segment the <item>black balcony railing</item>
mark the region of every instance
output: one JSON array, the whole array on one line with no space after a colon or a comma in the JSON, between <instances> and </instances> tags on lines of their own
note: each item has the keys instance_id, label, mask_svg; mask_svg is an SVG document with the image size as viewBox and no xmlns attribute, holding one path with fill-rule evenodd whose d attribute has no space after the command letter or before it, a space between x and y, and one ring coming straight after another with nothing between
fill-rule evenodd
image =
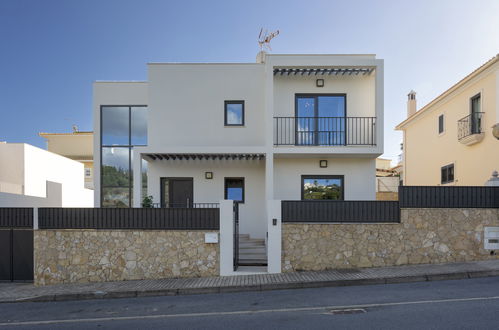
<instances>
[{"instance_id":1,"label":"black balcony railing","mask_svg":"<svg viewBox=\"0 0 499 330\"><path fill-rule=\"evenodd\" d=\"M482 133L482 124L483 112L475 112L459 120L458 121L458 139L460 140L466 137L474 134L478 134Z\"/></svg>"},{"instance_id":2,"label":"black balcony railing","mask_svg":"<svg viewBox=\"0 0 499 330\"><path fill-rule=\"evenodd\" d=\"M274 117L274 145L316 146L336 146L367 145L371 146L376 145L376 117Z\"/></svg>"}]
</instances>

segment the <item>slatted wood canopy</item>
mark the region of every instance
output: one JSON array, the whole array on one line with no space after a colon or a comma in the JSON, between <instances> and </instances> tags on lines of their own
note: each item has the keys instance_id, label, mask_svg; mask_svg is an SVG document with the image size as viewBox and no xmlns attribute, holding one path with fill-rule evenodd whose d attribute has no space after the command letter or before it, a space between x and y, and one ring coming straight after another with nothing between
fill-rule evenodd
<instances>
[{"instance_id":1,"label":"slatted wood canopy","mask_svg":"<svg viewBox=\"0 0 499 330\"><path fill-rule=\"evenodd\" d=\"M256 154L252 153L238 154L234 153L228 154L182 154L160 153L150 153L145 155L153 160L190 160L188 159L195 160L197 159L202 160L202 159L209 160L223 160L221 159L230 160L260 160L265 158L265 154Z\"/></svg>"},{"instance_id":2,"label":"slatted wood canopy","mask_svg":"<svg viewBox=\"0 0 499 330\"><path fill-rule=\"evenodd\" d=\"M343 75L370 75L374 71L374 67L343 67L341 68L275 68L273 71L274 75L285 75L289 76L292 75L294 76L299 75L303 76L304 75L313 75L317 76L332 75L338 76L337 75L345 76Z\"/></svg>"}]
</instances>

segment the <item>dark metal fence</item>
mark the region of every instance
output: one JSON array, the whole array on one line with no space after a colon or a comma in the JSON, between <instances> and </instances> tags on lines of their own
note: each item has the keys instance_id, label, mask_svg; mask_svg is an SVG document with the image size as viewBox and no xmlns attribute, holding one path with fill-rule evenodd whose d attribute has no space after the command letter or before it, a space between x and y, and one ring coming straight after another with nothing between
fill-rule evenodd
<instances>
[{"instance_id":1,"label":"dark metal fence","mask_svg":"<svg viewBox=\"0 0 499 330\"><path fill-rule=\"evenodd\" d=\"M482 133L482 122L483 112L475 112L459 120L458 121L458 139L460 140L470 135Z\"/></svg>"},{"instance_id":2,"label":"dark metal fence","mask_svg":"<svg viewBox=\"0 0 499 330\"><path fill-rule=\"evenodd\" d=\"M375 127L376 121L376 117L274 117L274 145L321 146L350 145L376 145L376 131Z\"/></svg>"},{"instance_id":3,"label":"dark metal fence","mask_svg":"<svg viewBox=\"0 0 499 330\"><path fill-rule=\"evenodd\" d=\"M282 201L282 222L308 222L315 223L319 222L330 223L400 223L400 212L399 203L395 201Z\"/></svg>"},{"instance_id":4,"label":"dark metal fence","mask_svg":"<svg viewBox=\"0 0 499 330\"><path fill-rule=\"evenodd\" d=\"M33 228L33 208L0 208L0 227L19 228Z\"/></svg>"},{"instance_id":5,"label":"dark metal fence","mask_svg":"<svg viewBox=\"0 0 499 330\"><path fill-rule=\"evenodd\" d=\"M453 186L449 187L445 186L399 186L399 200L401 208L499 208L499 187L467 186Z\"/></svg>"},{"instance_id":6,"label":"dark metal fence","mask_svg":"<svg viewBox=\"0 0 499 330\"><path fill-rule=\"evenodd\" d=\"M218 208L40 208L38 212L40 229L147 229L182 230L219 230L219 225L220 213Z\"/></svg>"},{"instance_id":7,"label":"dark metal fence","mask_svg":"<svg viewBox=\"0 0 499 330\"><path fill-rule=\"evenodd\" d=\"M219 203L189 203L185 202L187 203L168 203L164 204L158 203L154 203L152 204L153 208L219 208Z\"/></svg>"}]
</instances>

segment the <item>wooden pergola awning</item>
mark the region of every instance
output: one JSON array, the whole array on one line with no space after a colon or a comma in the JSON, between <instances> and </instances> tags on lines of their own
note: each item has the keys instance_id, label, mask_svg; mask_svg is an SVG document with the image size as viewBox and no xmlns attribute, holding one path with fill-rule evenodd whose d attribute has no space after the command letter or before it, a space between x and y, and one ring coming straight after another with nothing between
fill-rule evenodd
<instances>
[{"instance_id":1,"label":"wooden pergola awning","mask_svg":"<svg viewBox=\"0 0 499 330\"><path fill-rule=\"evenodd\" d=\"M210 160L256 160L260 160L265 158L265 154L257 154L253 153L237 154L233 153L227 154L228 153L222 154L182 154L160 153L148 153L144 155L153 160L197 160L195 159L203 160L201 159Z\"/></svg>"},{"instance_id":2,"label":"wooden pergola awning","mask_svg":"<svg viewBox=\"0 0 499 330\"><path fill-rule=\"evenodd\" d=\"M273 72L275 76L279 74L282 76L283 75L291 76L290 75L296 76L297 75L309 75L321 76L328 75L342 75L340 76L349 75L370 75L374 71L374 67L339 67L337 68L274 68Z\"/></svg>"}]
</instances>

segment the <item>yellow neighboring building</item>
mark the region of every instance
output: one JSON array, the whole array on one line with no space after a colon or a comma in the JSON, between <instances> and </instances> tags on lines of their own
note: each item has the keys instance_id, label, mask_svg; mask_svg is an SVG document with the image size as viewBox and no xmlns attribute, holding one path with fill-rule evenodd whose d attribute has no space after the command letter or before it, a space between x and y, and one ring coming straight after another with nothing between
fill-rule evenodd
<instances>
[{"instance_id":1,"label":"yellow neighboring building","mask_svg":"<svg viewBox=\"0 0 499 330\"><path fill-rule=\"evenodd\" d=\"M498 54L418 111L416 111L416 101L415 92L411 91L408 96L408 118L395 128L403 131L403 184L421 186L455 185L464 186L483 186L490 177L493 170L499 169L499 141L492 135L492 126L499 122L499 54Z\"/></svg>"},{"instance_id":2,"label":"yellow neighboring building","mask_svg":"<svg viewBox=\"0 0 499 330\"><path fill-rule=\"evenodd\" d=\"M82 163L84 164L85 188L90 189L94 189L93 180L93 132L81 132L74 128L72 133L39 133L40 136L46 139L47 143L47 150L60 155Z\"/></svg>"}]
</instances>

